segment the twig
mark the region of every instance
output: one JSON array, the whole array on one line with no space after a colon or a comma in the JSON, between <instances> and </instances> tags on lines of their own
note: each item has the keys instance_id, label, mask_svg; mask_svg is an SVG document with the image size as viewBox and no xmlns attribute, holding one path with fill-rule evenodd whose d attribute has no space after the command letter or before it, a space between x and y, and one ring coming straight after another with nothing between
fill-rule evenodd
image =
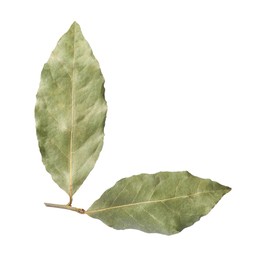
<instances>
[{"instance_id":1,"label":"twig","mask_svg":"<svg viewBox=\"0 0 260 260\"><path fill-rule=\"evenodd\" d=\"M81 214L85 214L87 212L84 209L80 208L73 207L69 205L55 204L49 203L45 203L44 202L45 206L55 208L64 209L73 211L77 212Z\"/></svg>"}]
</instances>

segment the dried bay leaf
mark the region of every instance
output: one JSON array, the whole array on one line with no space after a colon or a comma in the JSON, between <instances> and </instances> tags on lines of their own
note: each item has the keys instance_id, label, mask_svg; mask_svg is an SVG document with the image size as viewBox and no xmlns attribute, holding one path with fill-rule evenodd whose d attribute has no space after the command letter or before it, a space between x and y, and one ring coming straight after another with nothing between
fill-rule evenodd
<instances>
[{"instance_id":1,"label":"dried bay leaf","mask_svg":"<svg viewBox=\"0 0 260 260\"><path fill-rule=\"evenodd\" d=\"M118 229L136 229L150 233L160 233L168 235L177 233L196 222L203 216L207 214L223 196L231 190L230 188L213 181L196 177L187 172L160 172L155 174L142 174L123 179L119 181L111 188L104 192L102 196L90 207L86 213L91 217L99 219L109 226Z\"/></svg>"},{"instance_id":2,"label":"dried bay leaf","mask_svg":"<svg viewBox=\"0 0 260 260\"><path fill-rule=\"evenodd\" d=\"M74 211L95 218L116 229L136 229L150 233L159 233L169 235L177 233L196 222L203 216L209 213L222 197L232 189L213 181L196 177L187 172L161 172L154 174L141 174L120 180L111 188L104 192L102 196L87 210L71 206L73 194L77 191L95 165L103 145L104 129L107 107L104 95L104 79L98 64L89 45L82 34L78 24L74 22L68 31L62 36L47 62L43 67L40 86L37 95L37 101L35 109L36 128L39 146L42 156L43 163L55 182L69 195L71 201L66 205L45 203L46 206Z\"/></svg>"},{"instance_id":3,"label":"dried bay leaf","mask_svg":"<svg viewBox=\"0 0 260 260\"><path fill-rule=\"evenodd\" d=\"M107 107L104 95L104 80L98 63L94 56L90 47L82 34L80 27L75 21L68 31L61 38L52 53L48 61L44 66L41 75L41 81L37 96L37 101L35 109L36 127L38 140L43 162L47 170L51 175L53 179L70 197L70 204L73 195L79 188L93 168L101 150L103 145L104 129Z\"/></svg>"}]
</instances>

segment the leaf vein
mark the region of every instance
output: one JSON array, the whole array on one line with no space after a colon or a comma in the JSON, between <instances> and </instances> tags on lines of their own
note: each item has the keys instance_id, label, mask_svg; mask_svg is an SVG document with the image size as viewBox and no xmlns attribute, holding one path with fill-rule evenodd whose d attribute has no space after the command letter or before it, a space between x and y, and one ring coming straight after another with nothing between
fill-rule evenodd
<instances>
[{"instance_id":1,"label":"leaf vein","mask_svg":"<svg viewBox=\"0 0 260 260\"><path fill-rule=\"evenodd\" d=\"M135 217L125 210L124 210L126 214L134 220L138 225L139 226L143 226L141 227L147 228L139 221L138 221Z\"/></svg>"},{"instance_id":2,"label":"leaf vein","mask_svg":"<svg viewBox=\"0 0 260 260\"><path fill-rule=\"evenodd\" d=\"M73 42L73 57L72 72L72 76L70 76L71 80L71 123L70 140L69 159L69 191L70 201L72 200L73 188L73 181L72 177L73 173L73 149L74 123L74 105L75 107L74 101L75 103L74 96L74 76L75 58L75 27L74 25Z\"/></svg>"},{"instance_id":3,"label":"leaf vein","mask_svg":"<svg viewBox=\"0 0 260 260\"><path fill-rule=\"evenodd\" d=\"M162 200L161 203L162 204L170 211L174 214L178 213L174 211L164 202Z\"/></svg>"},{"instance_id":4,"label":"leaf vein","mask_svg":"<svg viewBox=\"0 0 260 260\"><path fill-rule=\"evenodd\" d=\"M45 111L52 117L54 121L56 121L59 126L60 123L59 122L48 109L48 104L45 98L43 96L42 99L44 103L46 106Z\"/></svg>"},{"instance_id":5,"label":"leaf vein","mask_svg":"<svg viewBox=\"0 0 260 260\"><path fill-rule=\"evenodd\" d=\"M120 195L126 188L129 184L128 182L117 195L113 201L112 201L111 205L113 205L117 199L118 199ZM115 207L117 207L116 205Z\"/></svg>"},{"instance_id":6,"label":"leaf vein","mask_svg":"<svg viewBox=\"0 0 260 260\"><path fill-rule=\"evenodd\" d=\"M89 210L86 213L90 215L93 214L105 211L117 209L121 208L132 207L140 205L150 204L155 203L165 202L173 200L182 199L193 197L205 194L209 194L214 193L218 191L223 191L221 190L215 190L213 191L207 191L199 192L192 194L175 197L165 198L167 199L161 199L149 201L145 201L134 203L126 204L115 206L105 208ZM115 198L117 199L119 196L119 195ZM124 190L123 188L122 192ZM125 188L127 185L124 187Z\"/></svg>"},{"instance_id":7,"label":"leaf vein","mask_svg":"<svg viewBox=\"0 0 260 260\"><path fill-rule=\"evenodd\" d=\"M59 146L52 141L49 142L58 149L64 157L68 159L68 156L63 152Z\"/></svg>"},{"instance_id":8,"label":"leaf vein","mask_svg":"<svg viewBox=\"0 0 260 260\"><path fill-rule=\"evenodd\" d=\"M89 163L89 162L92 158L93 156L99 148L99 147L98 145L95 149L95 150L85 162L84 160L84 163L77 169L76 173L78 173L85 165Z\"/></svg>"},{"instance_id":9,"label":"leaf vein","mask_svg":"<svg viewBox=\"0 0 260 260\"><path fill-rule=\"evenodd\" d=\"M133 204L136 198L137 198L139 194L142 189L142 185L141 184L137 192L132 201Z\"/></svg>"},{"instance_id":10,"label":"leaf vein","mask_svg":"<svg viewBox=\"0 0 260 260\"><path fill-rule=\"evenodd\" d=\"M64 63L63 64L63 60L62 62L54 52L51 57L55 60L59 62L57 63L60 63L63 68L65 72L69 77L72 82L73 80L73 71L72 69L72 74L71 76L67 69ZM74 67L74 62L73 64L73 69ZM73 45L73 49L74 51L74 47ZM74 53L73 56L74 58Z\"/></svg>"},{"instance_id":11,"label":"leaf vein","mask_svg":"<svg viewBox=\"0 0 260 260\"><path fill-rule=\"evenodd\" d=\"M161 225L164 226L164 223L161 221L151 213L148 211L143 207L142 206L143 211L147 213L150 217Z\"/></svg>"}]
</instances>

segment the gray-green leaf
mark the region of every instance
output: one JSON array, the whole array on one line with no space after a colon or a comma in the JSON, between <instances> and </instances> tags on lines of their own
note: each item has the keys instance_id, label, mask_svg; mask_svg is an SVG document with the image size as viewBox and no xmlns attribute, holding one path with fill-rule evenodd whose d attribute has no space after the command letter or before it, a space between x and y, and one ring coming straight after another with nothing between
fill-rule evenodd
<instances>
[{"instance_id":1,"label":"gray-green leaf","mask_svg":"<svg viewBox=\"0 0 260 260\"><path fill-rule=\"evenodd\" d=\"M37 94L37 101L35 111L37 134L39 146L46 169L51 175L53 179L63 190L67 192L71 200L73 195L84 181L94 166L103 145L104 129L107 107L104 95L104 80L98 63L94 56L90 47L82 34L80 27L75 21L68 31L61 38L52 53L48 61L44 66L41 75L41 81L39 90Z\"/></svg>"},{"instance_id":2,"label":"gray-green leaf","mask_svg":"<svg viewBox=\"0 0 260 260\"><path fill-rule=\"evenodd\" d=\"M208 179L202 179L194 176L187 172L161 172L154 174L142 174L123 179L117 182L113 187L109 189L88 209L87 214L90 216L101 220L106 224L116 229L129 229L129 228L141 230L150 233L160 233L168 235L174 234L191 225L209 212L221 198L225 194L231 190L230 188Z\"/></svg>"}]
</instances>

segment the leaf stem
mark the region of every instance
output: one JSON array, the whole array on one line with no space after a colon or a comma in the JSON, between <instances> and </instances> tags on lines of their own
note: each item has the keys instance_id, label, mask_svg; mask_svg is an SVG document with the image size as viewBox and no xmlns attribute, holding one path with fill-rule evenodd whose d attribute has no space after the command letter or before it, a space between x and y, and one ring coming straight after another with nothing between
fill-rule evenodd
<instances>
[{"instance_id":1,"label":"leaf stem","mask_svg":"<svg viewBox=\"0 0 260 260\"><path fill-rule=\"evenodd\" d=\"M66 205L69 206L71 207L72 203L72 199L73 200L71 196L70 195L70 199L68 204Z\"/></svg>"},{"instance_id":2,"label":"leaf stem","mask_svg":"<svg viewBox=\"0 0 260 260\"><path fill-rule=\"evenodd\" d=\"M81 214L85 214L87 212L84 209L80 208L73 207L69 205L57 204L48 203L44 203L46 207L49 207L56 208L69 210L77 212Z\"/></svg>"}]
</instances>

